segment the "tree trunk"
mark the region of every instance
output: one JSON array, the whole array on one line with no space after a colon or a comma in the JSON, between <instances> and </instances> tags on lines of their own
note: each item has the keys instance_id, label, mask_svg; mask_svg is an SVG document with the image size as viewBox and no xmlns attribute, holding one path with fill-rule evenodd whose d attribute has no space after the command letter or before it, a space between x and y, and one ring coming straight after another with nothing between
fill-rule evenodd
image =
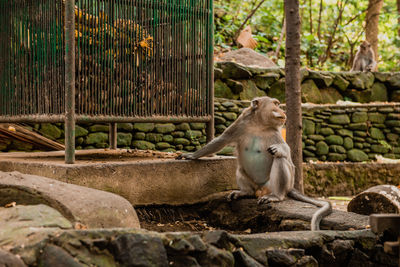
<instances>
[{"instance_id":1,"label":"tree trunk","mask_svg":"<svg viewBox=\"0 0 400 267\"><path fill-rule=\"evenodd\" d=\"M287 142L291 149L291 156L296 169L295 176L295 183L294 187L303 193L302 162L302 123L301 100L300 73L300 31L299 0L285 0L286 35L285 71L286 75L285 76L286 105L287 119L286 127L287 131Z\"/></svg>"},{"instance_id":2,"label":"tree trunk","mask_svg":"<svg viewBox=\"0 0 400 267\"><path fill-rule=\"evenodd\" d=\"M369 0L369 1L365 22L366 22L365 31L366 35L366 39L372 46L373 50L375 54L375 59L377 62L378 56L378 35L379 31L378 27L380 10L381 10L383 4L383 0Z\"/></svg>"}]
</instances>

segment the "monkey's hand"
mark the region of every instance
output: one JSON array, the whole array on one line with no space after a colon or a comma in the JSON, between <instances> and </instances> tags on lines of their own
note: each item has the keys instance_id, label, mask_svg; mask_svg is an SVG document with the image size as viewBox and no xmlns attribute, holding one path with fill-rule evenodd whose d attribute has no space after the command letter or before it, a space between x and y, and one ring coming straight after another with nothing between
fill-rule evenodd
<instances>
[{"instance_id":1,"label":"monkey's hand","mask_svg":"<svg viewBox=\"0 0 400 267\"><path fill-rule=\"evenodd\" d=\"M174 159L179 160L185 159L186 160L192 160L196 158L193 157L193 153L186 153L182 154L178 156Z\"/></svg>"},{"instance_id":2,"label":"monkey's hand","mask_svg":"<svg viewBox=\"0 0 400 267\"><path fill-rule=\"evenodd\" d=\"M266 150L275 158L287 157L287 154L285 150L281 145L277 144L276 145L272 145Z\"/></svg>"}]
</instances>

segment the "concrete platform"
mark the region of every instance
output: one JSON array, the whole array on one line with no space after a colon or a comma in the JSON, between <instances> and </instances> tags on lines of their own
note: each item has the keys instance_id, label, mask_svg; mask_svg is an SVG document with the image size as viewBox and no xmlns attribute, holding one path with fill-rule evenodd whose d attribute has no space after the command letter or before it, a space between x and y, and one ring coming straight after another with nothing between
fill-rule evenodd
<instances>
[{"instance_id":1,"label":"concrete platform","mask_svg":"<svg viewBox=\"0 0 400 267\"><path fill-rule=\"evenodd\" d=\"M14 171L52 178L64 182L111 192L124 197L134 205L165 204L176 205L196 203L214 193L233 189L235 185L235 175L236 163L234 157L219 157L207 158L195 161L177 160L166 157L162 158L157 153L139 156L126 150L88 150L84 151L77 151L75 164L65 164L63 151L49 152L27 153L20 152L6 153L0 153L0 171L9 172Z\"/></svg>"}]
</instances>

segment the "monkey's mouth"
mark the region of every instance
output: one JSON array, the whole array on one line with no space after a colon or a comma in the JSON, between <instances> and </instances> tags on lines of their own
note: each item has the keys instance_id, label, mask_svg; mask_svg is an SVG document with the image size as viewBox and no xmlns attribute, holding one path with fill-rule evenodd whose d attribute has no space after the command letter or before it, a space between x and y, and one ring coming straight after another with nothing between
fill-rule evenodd
<instances>
[{"instance_id":1,"label":"monkey's mouth","mask_svg":"<svg viewBox=\"0 0 400 267\"><path fill-rule=\"evenodd\" d=\"M284 121L286 120L286 116L285 114L273 111L272 113L274 117L274 118Z\"/></svg>"}]
</instances>

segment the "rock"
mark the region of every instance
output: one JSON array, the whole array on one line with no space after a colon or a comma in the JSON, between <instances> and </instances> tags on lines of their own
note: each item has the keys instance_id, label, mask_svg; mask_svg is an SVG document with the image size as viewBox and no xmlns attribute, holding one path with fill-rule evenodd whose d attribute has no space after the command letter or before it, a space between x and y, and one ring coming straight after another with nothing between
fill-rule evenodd
<instances>
[{"instance_id":1,"label":"rock","mask_svg":"<svg viewBox=\"0 0 400 267\"><path fill-rule=\"evenodd\" d=\"M163 137L164 136L160 133L147 133L145 139L146 141L154 143L161 142Z\"/></svg>"},{"instance_id":2,"label":"rock","mask_svg":"<svg viewBox=\"0 0 400 267\"><path fill-rule=\"evenodd\" d=\"M312 80L320 87L329 87L333 82L333 78L330 74L317 71L309 71L309 73L308 78Z\"/></svg>"},{"instance_id":3,"label":"rock","mask_svg":"<svg viewBox=\"0 0 400 267\"><path fill-rule=\"evenodd\" d=\"M224 112L223 115L227 120L233 121L237 119L237 114L232 112Z\"/></svg>"},{"instance_id":4,"label":"rock","mask_svg":"<svg viewBox=\"0 0 400 267\"><path fill-rule=\"evenodd\" d=\"M3 267L26 267L25 263L19 258L9 252L0 249L0 266ZM53 265L49 265L47 266L51 266Z\"/></svg>"},{"instance_id":5,"label":"rock","mask_svg":"<svg viewBox=\"0 0 400 267\"><path fill-rule=\"evenodd\" d=\"M188 123L181 123L177 125L176 126L176 130L181 131L186 131L191 129L190 124Z\"/></svg>"},{"instance_id":6,"label":"rock","mask_svg":"<svg viewBox=\"0 0 400 267\"><path fill-rule=\"evenodd\" d=\"M174 131L175 131L175 125L171 123L167 123L165 124L155 124L155 128L156 132L164 134L166 133L170 133Z\"/></svg>"},{"instance_id":7,"label":"rock","mask_svg":"<svg viewBox=\"0 0 400 267\"><path fill-rule=\"evenodd\" d=\"M230 156L234 155L235 149L234 147L230 146L226 146L216 154L221 155Z\"/></svg>"},{"instance_id":8,"label":"rock","mask_svg":"<svg viewBox=\"0 0 400 267\"><path fill-rule=\"evenodd\" d=\"M366 122L368 119L368 114L365 112L354 112L352 115L352 122L356 123L361 122Z\"/></svg>"},{"instance_id":9,"label":"rock","mask_svg":"<svg viewBox=\"0 0 400 267\"><path fill-rule=\"evenodd\" d=\"M385 136L380 129L372 127L372 128L369 129L370 134L371 138L379 140L381 140L385 139Z\"/></svg>"},{"instance_id":10,"label":"rock","mask_svg":"<svg viewBox=\"0 0 400 267\"><path fill-rule=\"evenodd\" d=\"M386 86L382 83L374 83L371 89L371 101L376 102L384 102L388 101L388 94Z\"/></svg>"},{"instance_id":11,"label":"rock","mask_svg":"<svg viewBox=\"0 0 400 267\"><path fill-rule=\"evenodd\" d=\"M372 152L379 153L379 154L383 154L388 153L389 149L390 148L381 144L374 144L370 146L372 147L371 148Z\"/></svg>"},{"instance_id":12,"label":"rock","mask_svg":"<svg viewBox=\"0 0 400 267\"><path fill-rule=\"evenodd\" d=\"M340 75L335 75L333 82L333 85L339 89L340 91L344 92L347 88L349 86L350 82L345 79Z\"/></svg>"},{"instance_id":13,"label":"rock","mask_svg":"<svg viewBox=\"0 0 400 267\"><path fill-rule=\"evenodd\" d=\"M62 133L62 132L58 127L53 124L49 123L42 123L39 132L42 134L46 137L50 139L55 140L61 137Z\"/></svg>"},{"instance_id":14,"label":"rock","mask_svg":"<svg viewBox=\"0 0 400 267\"><path fill-rule=\"evenodd\" d=\"M226 119L220 116L215 116L214 119L216 125L219 124L224 124L226 121Z\"/></svg>"},{"instance_id":15,"label":"rock","mask_svg":"<svg viewBox=\"0 0 400 267\"><path fill-rule=\"evenodd\" d=\"M351 82L354 87L362 90L371 88L372 84L373 86L374 80L375 78L373 74L369 72L358 72L360 73L356 73L351 80Z\"/></svg>"},{"instance_id":16,"label":"rock","mask_svg":"<svg viewBox=\"0 0 400 267\"><path fill-rule=\"evenodd\" d=\"M328 154L329 150L329 146L323 141L319 141L316 145L316 154L319 155L324 155Z\"/></svg>"},{"instance_id":17,"label":"rock","mask_svg":"<svg viewBox=\"0 0 400 267\"><path fill-rule=\"evenodd\" d=\"M190 131L186 131L185 135L185 139L186 138L190 140L195 140L201 137L204 134L201 131L197 130L188 130Z\"/></svg>"},{"instance_id":18,"label":"rock","mask_svg":"<svg viewBox=\"0 0 400 267\"><path fill-rule=\"evenodd\" d=\"M11 144L9 148L10 149L15 149L19 151L32 151L33 147L33 144L25 142L15 139L13 139Z\"/></svg>"},{"instance_id":19,"label":"rock","mask_svg":"<svg viewBox=\"0 0 400 267\"><path fill-rule=\"evenodd\" d=\"M352 138L348 137L345 137L343 143L344 148L347 150L348 150L352 149L354 145L353 142Z\"/></svg>"},{"instance_id":20,"label":"rock","mask_svg":"<svg viewBox=\"0 0 400 267\"><path fill-rule=\"evenodd\" d=\"M67 252L63 249L57 246L48 244L45 247L42 254L41 254L39 262L40 262L39 266L45 266L70 267L84 267Z\"/></svg>"},{"instance_id":21,"label":"rock","mask_svg":"<svg viewBox=\"0 0 400 267\"><path fill-rule=\"evenodd\" d=\"M234 96L231 90L225 83L220 80L216 80L214 83L214 96L216 97L232 99L234 98Z\"/></svg>"},{"instance_id":22,"label":"rock","mask_svg":"<svg viewBox=\"0 0 400 267\"><path fill-rule=\"evenodd\" d=\"M243 84L241 82L233 80L234 79L228 79L227 78L226 83L231 90L234 94L238 94L242 92L244 87L243 88Z\"/></svg>"},{"instance_id":23,"label":"rock","mask_svg":"<svg viewBox=\"0 0 400 267\"><path fill-rule=\"evenodd\" d=\"M335 124L343 125L348 124L350 123L350 119L348 115L346 114L339 114L337 115L331 115L329 119L329 122Z\"/></svg>"},{"instance_id":24,"label":"rock","mask_svg":"<svg viewBox=\"0 0 400 267\"><path fill-rule=\"evenodd\" d=\"M325 140L325 137L321 135L309 135L308 138L314 141L321 141Z\"/></svg>"},{"instance_id":25,"label":"rock","mask_svg":"<svg viewBox=\"0 0 400 267\"><path fill-rule=\"evenodd\" d=\"M353 132L349 130L345 129L339 129L337 130L337 134L339 134L341 136L347 136L352 138L353 136Z\"/></svg>"},{"instance_id":26,"label":"rock","mask_svg":"<svg viewBox=\"0 0 400 267\"><path fill-rule=\"evenodd\" d=\"M325 139L326 142L331 145L342 145L343 143L343 138L341 136L335 135L329 135L331 136L327 136Z\"/></svg>"},{"instance_id":27,"label":"rock","mask_svg":"<svg viewBox=\"0 0 400 267\"><path fill-rule=\"evenodd\" d=\"M69 184L52 179L34 175L23 174L16 172L8 173L0 172L0 191L0 207L13 201L21 205L30 205L38 203L45 203L58 211L66 218L72 222L79 222L91 228L127 227L140 228L139 222L135 211L130 203L120 196L107 192L81 186ZM25 211L28 217L33 216L36 211L36 216L40 216L43 208L39 207L35 210L32 206L32 214L19 206L15 212ZM44 208L45 213L54 214Z\"/></svg>"},{"instance_id":28,"label":"rock","mask_svg":"<svg viewBox=\"0 0 400 267\"><path fill-rule=\"evenodd\" d=\"M256 67L265 68L277 67L277 65L271 60L267 57L249 48L241 48L237 50L233 50L223 55L220 59L222 61L233 61L241 64L244 66L252 66ZM218 61L217 66L221 67L221 64L227 64L223 62L219 62Z\"/></svg>"},{"instance_id":29,"label":"rock","mask_svg":"<svg viewBox=\"0 0 400 267\"><path fill-rule=\"evenodd\" d=\"M190 141L188 139L182 138L175 138L174 140L174 144L177 145L190 145Z\"/></svg>"},{"instance_id":30,"label":"rock","mask_svg":"<svg viewBox=\"0 0 400 267\"><path fill-rule=\"evenodd\" d=\"M330 87L326 88L324 88L319 90L321 95L321 99L322 99L321 103L326 104L331 103L335 104L338 100L343 100L343 96L334 88Z\"/></svg>"},{"instance_id":31,"label":"rock","mask_svg":"<svg viewBox=\"0 0 400 267\"><path fill-rule=\"evenodd\" d=\"M392 92L390 97L390 101L393 102L400 102L400 90L395 90L393 91Z\"/></svg>"},{"instance_id":32,"label":"rock","mask_svg":"<svg viewBox=\"0 0 400 267\"><path fill-rule=\"evenodd\" d=\"M304 82L301 85L302 102L305 103L322 103L322 97L320 92L317 86L314 82L313 80L309 79Z\"/></svg>"},{"instance_id":33,"label":"rock","mask_svg":"<svg viewBox=\"0 0 400 267\"><path fill-rule=\"evenodd\" d=\"M228 78L235 79L247 79L251 77L252 75L250 71L244 66L235 62L219 62L218 61L217 66L222 69L223 72L222 77L224 79L230 79Z\"/></svg>"},{"instance_id":34,"label":"rock","mask_svg":"<svg viewBox=\"0 0 400 267\"><path fill-rule=\"evenodd\" d=\"M190 128L193 130L202 130L206 128L206 124L204 123L200 123L192 122L194 123L190 123Z\"/></svg>"},{"instance_id":35,"label":"rock","mask_svg":"<svg viewBox=\"0 0 400 267\"><path fill-rule=\"evenodd\" d=\"M172 146L168 143L164 142L158 142L156 145L156 149L158 150L162 150L170 148Z\"/></svg>"},{"instance_id":36,"label":"rock","mask_svg":"<svg viewBox=\"0 0 400 267\"><path fill-rule=\"evenodd\" d=\"M350 123L349 125L348 123L348 128L352 130L358 130L362 131L363 130L367 130L368 128L368 127L367 123Z\"/></svg>"},{"instance_id":37,"label":"rock","mask_svg":"<svg viewBox=\"0 0 400 267\"><path fill-rule=\"evenodd\" d=\"M363 90L364 91L359 91L355 89L348 89L346 92L347 96L350 97L353 102L366 103L370 102L371 100L371 93L372 95L371 89Z\"/></svg>"},{"instance_id":38,"label":"rock","mask_svg":"<svg viewBox=\"0 0 400 267\"><path fill-rule=\"evenodd\" d=\"M117 145L120 146L124 147L125 146L130 146L132 141L132 134L130 133L126 133L118 132L117 135Z\"/></svg>"},{"instance_id":39,"label":"rock","mask_svg":"<svg viewBox=\"0 0 400 267\"><path fill-rule=\"evenodd\" d=\"M118 236L115 240L111 241L111 249L115 258L120 264L122 266L168 266L168 261L167 254L162 241L159 237L148 235L143 234L127 233Z\"/></svg>"},{"instance_id":40,"label":"rock","mask_svg":"<svg viewBox=\"0 0 400 267\"><path fill-rule=\"evenodd\" d=\"M134 125L133 126L135 131L144 132L149 132L153 131L154 127L155 127L154 123L134 123Z\"/></svg>"},{"instance_id":41,"label":"rock","mask_svg":"<svg viewBox=\"0 0 400 267\"><path fill-rule=\"evenodd\" d=\"M285 78L282 78L273 84L271 86L268 93L268 96L278 99L281 103L284 103L285 101Z\"/></svg>"},{"instance_id":42,"label":"rock","mask_svg":"<svg viewBox=\"0 0 400 267\"><path fill-rule=\"evenodd\" d=\"M346 153L346 149L342 146L336 145L330 145L329 147L329 151L335 153L345 154Z\"/></svg>"},{"instance_id":43,"label":"rock","mask_svg":"<svg viewBox=\"0 0 400 267\"><path fill-rule=\"evenodd\" d=\"M241 100L251 100L256 97L265 96L266 96L266 93L257 88L256 84L251 80L244 80L242 81L243 87L243 91L239 94Z\"/></svg>"},{"instance_id":44,"label":"rock","mask_svg":"<svg viewBox=\"0 0 400 267\"><path fill-rule=\"evenodd\" d=\"M163 135L162 140L165 142L171 143L173 140L173 136L171 135Z\"/></svg>"},{"instance_id":45,"label":"rock","mask_svg":"<svg viewBox=\"0 0 400 267\"><path fill-rule=\"evenodd\" d=\"M101 143L107 143L109 139L108 133L101 132L97 132L95 133L90 133L86 138L85 143L88 145L96 144Z\"/></svg>"},{"instance_id":46,"label":"rock","mask_svg":"<svg viewBox=\"0 0 400 267\"><path fill-rule=\"evenodd\" d=\"M268 73L264 74L258 75L253 78L253 80L258 88L263 89L261 90L266 90L270 88L272 84L276 82L280 77L280 75L276 73Z\"/></svg>"},{"instance_id":47,"label":"rock","mask_svg":"<svg viewBox=\"0 0 400 267\"><path fill-rule=\"evenodd\" d=\"M400 89L400 73L396 73L394 74L387 80L391 86L395 88Z\"/></svg>"},{"instance_id":48,"label":"rock","mask_svg":"<svg viewBox=\"0 0 400 267\"><path fill-rule=\"evenodd\" d=\"M374 74L376 79L381 82L385 82L391 77L391 73L387 72L375 72Z\"/></svg>"},{"instance_id":49,"label":"rock","mask_svg":"<svg viewBox=\"0 0 400 267\"><path fill-rule=\"evenodd\" d=\"M223 72L222 69L215 67L214 68L214 78L215 80L223 78L222 77Z\"/></svg>"},{"instance_id":50,"label":"rock","mask_svg":"<svg viewBox=\"0 0 400 267\"><path fill-rule=\"evenodd\" d=\"M334 131L330 128L321 128L319 133L325 136L328 135L333 135L334 133ZM303 125L304 127L304 122Z\"/></svg>"},{"instance_id":51,"label":"rock","mask_svg":"<svg viewBox=\"0 0 400 267\"><path fill-rule=\"evenodd\" d=\"M368 120L373 123L377 123L381 124L385 122L385 115L384 115L380 113L368 113Z\"/></svg>"},{"instance_id":52,"label":"rock","mask_svg":"<svg viewBox=\"0 0 400 267\"><path fill-rule=\"evenodd\" d=\"M144 132L137 132L135 133L133 138L136 140L144 140L146 135Z\"/></svg>"},{"instance_id":53,"label":"rock","mask_svg":"<svg viewBox=\"0 0 400 267\"><path fill-rule=\"evenodd\" d=\"M108 124L96 124L89 127L89 129L90 132L103 132L107 133L109 132L109 128L110 128Z\"/></svg>"},{"instance_id":54,"label":"rock","mask_svg":"<svg viewBox=\"0 0 400 267\"><path fill-rule=\"evenodd\" d=\"M309 72L307 68L303 67L305 68L300 68L300 82L302 83L304 80L305 79L309 76Z\"/></svg>"},{"instance_id":55,"label":"rock","mask_svg":"<svg viewBox=\"0 0 400 267\"><path fill-rule=\"evenodd\" d=\"M89 131L82 127L78 125L76 125L75 128L75 136L76 138L80 137L84 137L88 135Z\"/></svg>"},{"instance_id":56,"label":"rock","mask_svg":"<svg viewBox=\"0 0 400 267\"><path fill-rule=\"evenodd\" d=\"M267 255L269 265L276 266L291 266L296 263L298 258L300 258L305 255L305 251L302 249L287 249L289 250L283 249L267 249L266 253Z\"/></svg>"},{"instance_id":57,"label":"rock","mask_svg":"<svg viewBox=\"0 0 400 267\"><path fill-rule=\"evenodd\" d=\"M243 251L239 249L233 252L233 255L235 259L235 265L239 266L248 267L261 267L266 266L259 263Z\"/></svg>"},{"instance_id":58,"label":"rock","mask_svg":"<svg viewBox=\"0 0 400 267\"><path fill-rule=\"evenodd\" d=\"M207 249L205 257L203 257L199 258L199 262L200 266L220 267L221 266L234 266L234 258L232 254L228 251L221 249L216 248L212 246L211 246Z\"/></svg>"},{"instance_id":59,"label":"rock","mask_svg":"<svg viewBox=\"0 0 400 267\"><path fill-rule=\"evenodd\" d=\"M329 153L328 156L328 160L334 162L338 161L342 161L346 159L346 155L345 154L333 153Z\"/></svg>"},{"instance_id":60,"label":"rock","mask_svg":"<svg viewBox=\"0 0 400 267\"><path fill-rule=\"evenodd\" d=\"M142 150L153 150L155 149L155 145L154 144L147 141L141 140L135 140L132 142L132 146L135 148Z\"/></svg>"},{"instance_id":61,"label":"rock","mask_svg":"<svg viewBox=\"0 0 400 267\"><path fill-rule=\"evenodd\" d=\"M385 126L386 125L390 127L400 127L400 120L386 120L385 122Z\"/></svg>"},{"instance_id":62,"label":"rock","mask_svg":"<svg viewBox=\"0 0 400 267\"><path fill-rule=\"evenodd\" d=\"M395 142L399 139L399 135L397 134L392 133L388 133L387 132L386 137L389 141L393 141Z\"/></svg>"}]
</instances>

